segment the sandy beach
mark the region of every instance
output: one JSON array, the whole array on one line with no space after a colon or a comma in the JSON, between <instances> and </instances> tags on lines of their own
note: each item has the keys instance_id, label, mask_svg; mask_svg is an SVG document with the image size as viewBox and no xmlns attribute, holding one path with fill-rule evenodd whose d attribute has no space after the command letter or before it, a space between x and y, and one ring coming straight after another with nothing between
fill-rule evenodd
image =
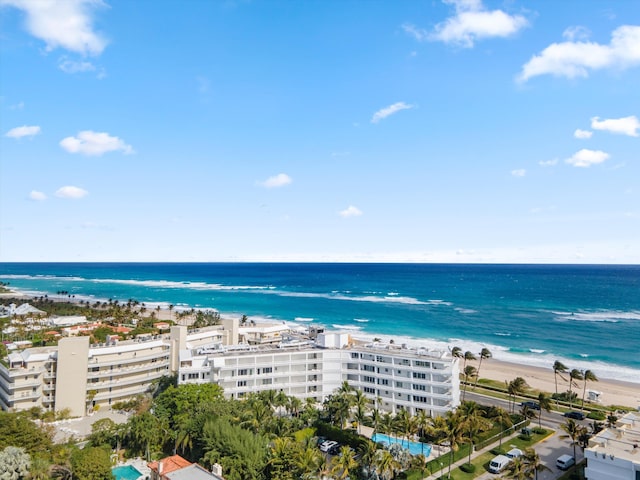
<instances>
[{"instance_id":1,"label":"sandy beach","mask_svg":"<svg viewBox=\"0 0 640 480\"><path fill-rule=\"evenodd\" d=\"M534 389L551 393L555 392L554 374L551 365L546 369L501 361L492 359L482 361L480 373L480 378L487 378L500 381L510 381L519 376L525 379L529 386ZM602 392L600 405L613 405L626 406L634 408L640 408L640 384L604 379L600 378L598 382L587 382L587 390L594 390ZM558 376L558 392L568 391L568 383ZM578 380L578 387L572 387L580 399L582 398L583 382ZM477 361L468 363L477 367Z\"/></svg>"}]
</instances>

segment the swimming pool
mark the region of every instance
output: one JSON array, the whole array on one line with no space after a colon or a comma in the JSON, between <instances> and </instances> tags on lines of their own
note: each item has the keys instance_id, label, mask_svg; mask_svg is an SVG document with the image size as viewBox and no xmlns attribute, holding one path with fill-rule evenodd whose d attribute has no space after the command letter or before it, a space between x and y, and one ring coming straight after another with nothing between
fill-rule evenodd
<instances>
[{"instance_id":1,"label":"swimming pool","mask_svg":"<svg viewBox=\"0 0 640 480\"><path fill-rule=\"evenodd\" d=\"M116 467L112 469L112 473L115 477L116 480L137 480L143 475L136 468L130 465Z\"/></svg>"},{"instance_id":2,"label":"swimming pool","mask_svg":"<svg viewBox=\"0 0 640 480\"><path fill-rule=\"evenodd\" d=\"M408 449L412 455L424 454L426 458L430 455L431 449L431 445L425 443L409 441L406 439L400 439L395 437L391 437L385 434L377 433L372 436L373 441L387 444L398 443L403 447Z\"/></svg>"}]
</instances>

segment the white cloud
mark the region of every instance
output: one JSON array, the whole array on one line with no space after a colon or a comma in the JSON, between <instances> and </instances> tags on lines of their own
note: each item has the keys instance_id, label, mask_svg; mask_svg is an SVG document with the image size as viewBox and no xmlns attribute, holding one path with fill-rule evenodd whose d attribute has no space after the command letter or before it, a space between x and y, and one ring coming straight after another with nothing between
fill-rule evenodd
<instances>
[{"instance_id":1,"label":"white cloud","mask_svg":"<svg viewBox=\"0 0 640 480\"><path fill-rule=\"evenodd\" d=\"M59 69L66 73L70 74L88 72L97 70L96 68L91 62L83 61L78 61L70 60L64 57L60 59L58 65Z\"/></svg>"},{"instance_id":2,"label":"white cloud","mask_svg":"<svg viewBox=\"0 0 640 480\"><path fill-rule=\"evenodd\" d=\"M593 132L586 130L576 129L574 133L574 137L578 139L588 139L592 137L593 133Z\"/></svg>"},{"instance_id":3,"label":"white cloud","mask_svg":"<svg viewBox=\"0 0 640 480\"><path fill-rule=\"evenodd\" d=\"M31 136L35 136L41 132L40 126L26 126L16 127L8 131L4 136L11 138L17 138L15 139Z\"/></svg>"},{"instance_id":4,"label":"white cloud","mask_svg":"<svg viewBox=\"0 0 640 480\"><path fill-rule=\"evenodd\" d=\"M402 29L408 34L418 41L423 41L429 39L429 33L425 30L419 28L409 23L402 24Z\"/></svg>"},{"instance_id":5,"label":"white cloud","mask_svg":"<svg viewBox=\"0 0 640 480\"><path fill-rule=\"evenodd\" d=\"M611 156L607 153L602 151L596 150L582 149L574 154L571 158L566 159L566 163L570 164L576 167L589 167L592 165L601 163L607 160Z\"/></svg>"},{"instance_id":6,"label":"white cloud","mask_svg":"<svg viewBox=\"0 0 640 480\"><path fill-rule=\"evenodd\" d=\"M591 119L591 128L598 130L610 131L611 133L622 134L635 137L639 137L637 130L640 129L640 122L636 116L630 116L616 119L608 119L600 120L598 116Z\"/></svg>"},{"instance_id":7,"label":"white cloud","mask_svg":"<svg viewBox=\"0 0 640 480\"><path fill-rule=\"evenodd\" d=\"M429 35L429 39L458 45L468 48L474 47L474 41L494 37L509 37L528 25L527 19L520 15L510 15L502 10L487 10L480 0L443 0L444 2L455 6L456 14L437 25L434 32Z\"/></svg>"},{"instance_id":8,"label":"white cloud","mask_svg":"<svg viewBox=\"0 0 640 480\"><path fill-rule=\"evenodd\" d=\"M84 197L89 194L87 191L79 187L73 186L65 186L58 189L55 193L55 195L60 198L73 199L79 199Z\"/></svg>"},{"instance_id":9,"label":"white cloud","mask_svg":"<svg viewBox=\"0 0 640 480\"><path fill-rule=\"evenodd\" d=\"M516 169L511 171L511 175L517 177L524 177L526 174L526 170L524 169Z\"/></svg>"},{"instance_id":10,"label":"white cloud","mask_svg":"<svg viewBox=\"0 0 640 480\"><path fill-rule=\"evenodd\" d=\"M274 176L269 177L269 178L259 184L267 188L277 188L285 186L292 183L292 178L285 173L281 173Z\"/></svg>"},{"instance_id":11,"label":"white cloud","mask_svg":"<svg viewBox=\"0 0 640 480\"><path fill-rule=\"evenodd\" d=\"M588 39L591 33L586 27L580 26L571 26L564 30L562 37L570 41L579 40L584 40Z\"/></svg>"},{"instance_id":12,"label":"white cloud","mask_svg":"<svg viewBox=\"0 0 640 480\"><path fill-rule=\"evenodd\" d=\"M518 81L525 82L533 77L548 74L570 78L581 77L588 77L589 71L609 68L624 69L640 64L640 26L627 25L619 27L613 31L611 41L607 46L593 42L579 41L568 41L549 45L539 55L535 55L523 66L522 71L518 77Z\"/></svg>"},{"instance_id":13,"label":"white cloud","mask_svg":"<svg viewBox=\"0 0 640 480\"><path fill-rule=\"evenodd\" d=\"M47 199L47 197L43 192L32 190L29 195L29 199L36 201L42 201Z\"/></svg>"},{"instance_id":14,"label":"white cloud","mask_svg":"<svg viewBox=\"0 0 640 480\"><path fill-rule=\"evenodd\" d=\"M377 123L381 120L400 111L414 108L414 105L407 104L404 102L398 102L386 107L381 109L374 113L371 120L371 123Z\"/></svg>"},{"instance_id":15,"label":"white cloud","mask_svg":"<svg viewBox=\"0 0 640 480\"><path fill-rule=\"evenodd\" d=\"M82 54L98 55L106 48L107 41L100 35L93 30L93 10L97 7L103 7L107 5L100 0L0 0L0 5L12 6L26 12L26 27L29 33L45 42L47 51L51 51L59 47L64 49Z\"/></svg>"},{"instance_id":16,"label":"white cloud","mask_svg":"<svg viewBox=\"0 0 640 480\"><path fill-rule=\"evenodd\" d=\"M9 109L12 110L23 110L23 109L25 105L23 101L20 101L19 103L12 105L9 106Z\"/></svg>"},{"instance_id":17,"label":"white cloud","mask_svg":"<svg viewBox=\"0 0 640 480\"><path fill-rule=\"evenodd\" d=\"M352 205L351 205L346 208L346 209L339 212L339 215L343 217L343 218L347 218L356 216L360 216L364 213L361 210L356 207Z\"/></svg>"},{"instance_id":18,"label":"white cloud","mask_svg":"<svg viewBox=\"0 0 640 480\"><path fill-rule=\"evenodd\" d=\"M546 167L553 166L557 165L558 161L557 157L556 159L554 159L543 161L538 162L540 166Z\"/></svg>"},{"instance_id":19,"label":"white cloud","mask_svg":"<svg viewBox=\"0 0 640 480\"><path fill-rule=\"evenodd\" d=\"M82 131L75 137L67 137L60 141L60 146L67 151L71 153L79 153L91 156L98 156L111 151L121 151L126 154L134 153L132 146L127 144L120 138L112 136L105 132Z\"/></svg>"}]
</instances>

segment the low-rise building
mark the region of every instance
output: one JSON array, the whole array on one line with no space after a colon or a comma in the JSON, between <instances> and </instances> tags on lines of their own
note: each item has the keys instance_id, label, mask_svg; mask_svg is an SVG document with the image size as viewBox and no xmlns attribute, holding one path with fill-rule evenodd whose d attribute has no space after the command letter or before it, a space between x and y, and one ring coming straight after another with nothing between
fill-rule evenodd
<instances>
[{"instance_id":1,"label":"low-rise building","mask_svg":"<svg viewBox=\"0 0 640 480\"><path fill-rule=\"evenodd\" d=\"M585 470L585 478L589 480L640 480L640 413L629 412L620 418L613 427L606 428L590 439L588 448L585 449L585 456L587 463Z\"/></svg>"},{"instance_id":2,"label":"low-rise building","mask_svg":"<svg viewBox=\"0 0 640 480\"><path fill-rule=\"evenodd\" d=\"M222 469L220 465L214 464L211 472L196 463L192 463L177 454L173 456L149 463L148 465L151 471L151 475L150 480L225 480L222 476Z\"/></svg>"}]
</instances>

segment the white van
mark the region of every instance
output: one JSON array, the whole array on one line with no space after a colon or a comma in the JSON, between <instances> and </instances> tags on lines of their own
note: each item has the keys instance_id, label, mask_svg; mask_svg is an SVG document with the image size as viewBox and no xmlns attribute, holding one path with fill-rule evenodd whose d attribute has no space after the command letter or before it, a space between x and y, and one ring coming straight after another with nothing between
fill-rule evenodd
<instances>
[{"instance_id":1,"label":"white van","mask_svg":"<svg viewBox=\"0 0 640 480\"><path fill-rule=\"evenodd\" d=\"M494 457L489 464L489 471L492 473L499 473L507 467L511 460L507 456L503 455L499 455Z\"/></svg>"},{"instance_id":2,"label":"white van","mask_svg":"<svg viewBox=\"0 0 640 480\"><path fill-rule=\"evenodd\" d=\"M567 470L568 469L575 464L575 460L573 456L565 454L565 455L560 456L556 461L556 465L559 469L563 470Z\"/></svg>"}]
</instances>

